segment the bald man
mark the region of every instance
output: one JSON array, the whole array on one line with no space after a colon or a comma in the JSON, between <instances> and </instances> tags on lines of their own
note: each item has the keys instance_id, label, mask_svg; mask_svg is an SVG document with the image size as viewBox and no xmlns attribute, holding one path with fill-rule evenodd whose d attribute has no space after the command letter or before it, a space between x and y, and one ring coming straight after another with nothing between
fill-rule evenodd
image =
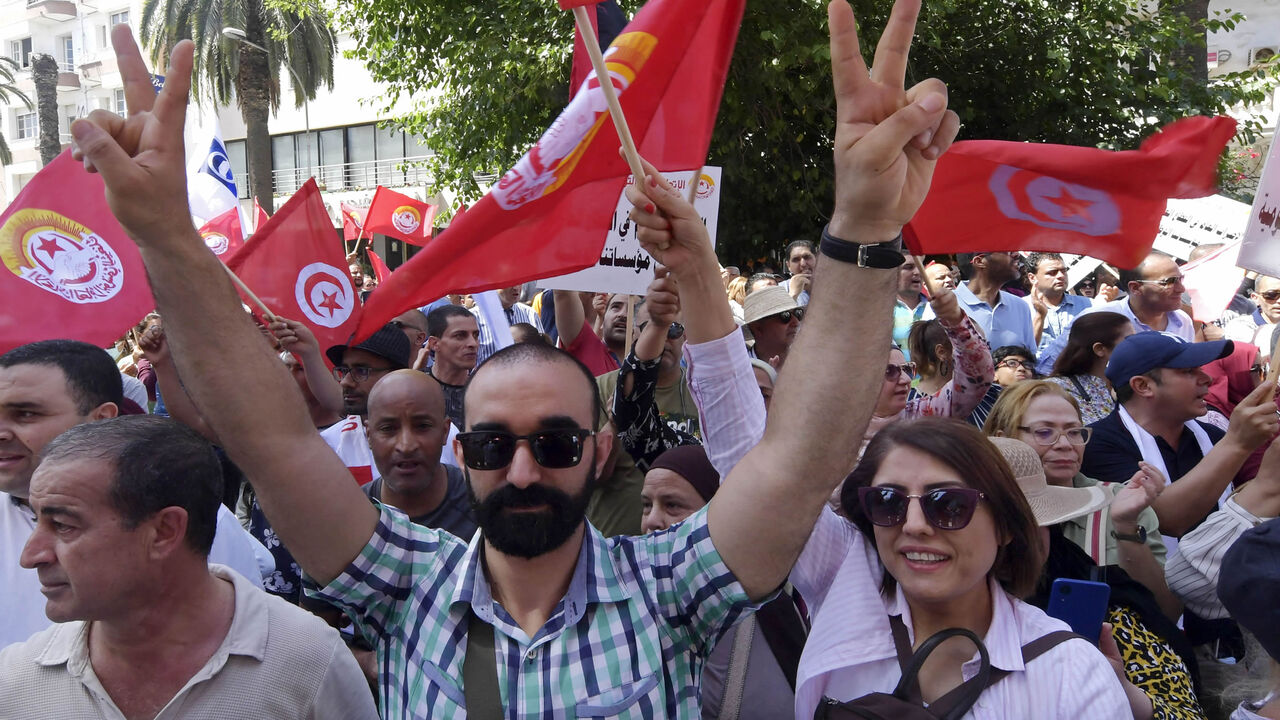
<instances>
[{"instance_id":1,"label":"bald man","mask_svg":"<svg viewBox=\"0 0 1280 720\"><path fill-rule=\"evenodd\" d=\"M440 384L429 375L411 370L401 370L390 373L377 383L369 394L366 433L370 449L380 477L362 487L370 498L401 510L415 523L449 532L468 541L477 528L464 475L456 465L441 462L442 451L456 431L445 415L444 395Z\"/></svg>"}]
</instances>

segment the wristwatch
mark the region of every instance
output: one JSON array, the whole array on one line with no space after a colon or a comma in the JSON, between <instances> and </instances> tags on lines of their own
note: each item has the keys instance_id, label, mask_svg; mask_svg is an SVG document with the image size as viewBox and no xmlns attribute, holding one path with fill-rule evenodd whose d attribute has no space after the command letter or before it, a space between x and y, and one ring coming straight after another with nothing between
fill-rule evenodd
<instances>
[{"instance_id":1,"label":"wristwatch","mask_svg":"<svg viewBox=\"0 0 1280 720\"><path fill-rule=\"evenodd\" d=\"M1132 534L1124 534L1118 533L1113 529L1109 534L1118 541L1123 541L1144 544L1146 543L1148 535L1146 528L1138 524L1136 533Z\"/></svg>"},{"instance_id":2,"label":"wristwatch","mask_svg":"<svg viewBox=\"0 0 1280 720\"><path fill-rule=\"evenodd\" d=\"M873 244L858 244L831 236L828 225L822 231L819 249L820 253L838 261L852 263L865 268L890 269L899 267L906 261L902 248L903 237L901 233L894 239L888 242Z\"/></svg>"}]
</instances>

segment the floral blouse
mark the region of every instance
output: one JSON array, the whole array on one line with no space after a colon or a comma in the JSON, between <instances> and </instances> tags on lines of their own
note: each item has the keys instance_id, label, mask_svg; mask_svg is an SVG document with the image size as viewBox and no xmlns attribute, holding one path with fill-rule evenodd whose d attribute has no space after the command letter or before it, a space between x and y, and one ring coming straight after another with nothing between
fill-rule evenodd
<instances>
[{"instance_id":1,"label":"floral blouse","mask_svg":"<svg viewBox=\"0 0 1280 720\"><path fill-rule=\"evenodd\" d=\"M1115 403L1111 389L1105 379L1091 374L1083 374L1071 376L1052 376L1045 379L1061 386L1076 399L1079 405L1083 424L1089 425L1111 414L1115 408Z\"/></svg>"}]
</instances>

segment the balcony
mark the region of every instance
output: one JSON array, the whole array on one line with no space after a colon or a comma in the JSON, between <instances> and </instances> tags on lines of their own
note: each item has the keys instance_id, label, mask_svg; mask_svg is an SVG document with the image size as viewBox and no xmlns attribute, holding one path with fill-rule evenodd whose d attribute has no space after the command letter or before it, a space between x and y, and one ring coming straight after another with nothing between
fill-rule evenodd
<instances>
[{"instance_id":1,"label":"balcony","mask_svg":"<svg viewBox=\"0 0 1280 720\"><path fill-rule=\"evenodd\" d=\"M77 18L77 8L75 3L69 0L27 0L28 20L38 20L42 19L57 22L61 22Z\"/></svg>"},{"instance_id":2,"label":"balcony","mask_svg":"<svg viewBox=\"0 0 1280 720\"><path fill-rule=\"evenodd\" d=\"M317 165L312 168L316 181L328 191L373 189L379 185L390 187L429 184L433 178L427 168L420 164L427 159L422 157L369 161L341 164ZM272 171L275 195L289 195L297 191L309 177L307 167L295 168L279 168ZM247 194L245 188L240 187L241 196Z\"/></svg>"},{"instance_id":3,"label":"balcony","mask_svg":"<svg viewBox=\"0 0 1280 720\"><path fill-rule=\"evenodd\" d=\"M66 90L77 89L81 86L80 77L76 72L63 69L59 73L57 86L58 90Z\"/></svg>"}]
</instances>

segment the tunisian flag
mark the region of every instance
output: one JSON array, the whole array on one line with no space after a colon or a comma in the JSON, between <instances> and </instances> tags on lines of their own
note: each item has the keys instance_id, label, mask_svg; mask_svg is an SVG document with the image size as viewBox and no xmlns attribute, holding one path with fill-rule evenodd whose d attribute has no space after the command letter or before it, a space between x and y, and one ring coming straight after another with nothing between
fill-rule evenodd
<instances>
[{"instance_id":1,"label":"tunisian flag","mask_svg":"<svg viewBox=\"0 0 1280 720\"><path fill-rule=\"evenodd\" d=\"M929 194L903 234L913 254L997 251L1052 251L1093 256L1121 268L1133 268L1151 251L1168 198L1198 198L1215 193L1217 161L1235 131L1236 121L1226 117L1192 117L1173 122L1143 142L1139 150L1115 152L1084 147L995 141L967 141L955 143L937 163Z\"/></svg>"},{"instance_id":2,"label":"tunisian flag","mask_svg":"<svg viewBox=\"0 0 1280 720\"><path fill-rule=\"evenodd\" d=\"M590 2L585 4L589 21L596 34L598 45L602 48L608 47L627 24L627 20L625 14L615 0L604 0L600 2ZM570 83L570 92L575 91L592 71L592 65L582 36L575 22L575 38ZM561 2L561 9L567 9L565 3Z\"/></svg>"},{"instance_id":3,"label":"tunisian flag","mask_svg":"<svg viewBox=\"0 0 1280 720\"><path fill-rule=\"evenodd\" d=\"M225 264L244 246L244 236L241 224L240 214L238 206L232 208L212 219L200 228L199 232L205 243Z\"/></svg>"},{"instance_id":4,"label":"tunisian flag","mask_svg":"<svg viewBox=\"0 0 1280 720\"><path fill-rule=\"evenodd\" d=\"M332 346L345 343L356 326L358 299L350 279L343 250L314 179L309 179L255 234L239 253L227 264L273 313L304 323L316 335L322 351Z\"/></svg>"},{"instance_id":5,"label":"tunisian flag","mask_svg":"<svg viewBox=\"0 0 1280 720\"><path fill-rule=\"evenodd\" d=\"M375 272L375 278L379 284L385 282L389 277L391 272L383 259L371 249L366 252L368 252L369 260Z\"/></svg>"},{"instance_id":6,"label":"tunisian flag","mask_svg":"<svg viewBox=\"0 0 1280 720\"><path fill-rule=\"evenodd\" d=\"M407 308L424 306L449 292L473 293L581 270L598 262L618 199L630 174L618 150L620 144L597 79L592 73L547 132L490 191L392 275L366 302L356 338L362 340ZM703 165L746 0L649 0L606 52L606 63L640 153L660 170L691 169Z\"/></svg>"},{"instance_id":7,"label":"tunisian flag","mask_svg":"<svg viewBox=\"0 0 1280 720\"><path fill-rule=\"evenodd\" d=\"M0 271L0 293L5 309L0 315L0 353L33 341L58 338L76 339L106 348L156 307L138 250L110 211L105 198L102 176L86 172L81 163L72 160L68 149L37 173L0 216L0 257L8 272Z\"/></svg>"},{"instance_id":8,"label":"tunisian flag","mask_svg":"<svg viewBox=\"0 0 1280 720\"><path fill-rule=\"evenodd\" d=\"M364 228L365 234L380 233L401 239L411 244L422 246L431 239L437 207L378 185L365 217Z\"/></svg>"}]
</instances>

